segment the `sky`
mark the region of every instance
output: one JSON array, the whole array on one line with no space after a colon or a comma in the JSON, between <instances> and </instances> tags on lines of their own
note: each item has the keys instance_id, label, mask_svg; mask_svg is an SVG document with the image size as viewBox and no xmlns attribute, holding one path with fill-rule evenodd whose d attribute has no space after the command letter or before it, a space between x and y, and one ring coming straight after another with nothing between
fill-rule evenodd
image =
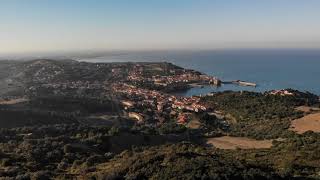
<instances>
[{"instance_id":1,"label":"sky","mask_svg":"<svg viewBox=\"0 0 320 180\"><path fill-rule=\"evenodd\" d=\"M99 50L142 50L165 49L215 49L250 48L320 48L320 0L315 0L0 0L0 54L11 53L58 51Z\"/></svg>"}]
</instances>

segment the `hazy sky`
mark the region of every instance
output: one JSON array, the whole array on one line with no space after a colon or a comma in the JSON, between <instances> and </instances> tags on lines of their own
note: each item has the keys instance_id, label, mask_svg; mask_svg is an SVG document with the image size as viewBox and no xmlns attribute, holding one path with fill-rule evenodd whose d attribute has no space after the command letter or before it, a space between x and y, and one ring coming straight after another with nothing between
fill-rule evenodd
<instances>
[{"instance_id":1,"label":"hazy sky","mask_svg":"<svg viewBox=\"0 0 320 180\"><path fill-rule=\"evenodd\" d=\"M35 51L78 50L98 49L102 50L123 49L204 49L229 48L320 48L320 0L0 0L0 53L29 52Z\"/></svg>"}]
</instances>

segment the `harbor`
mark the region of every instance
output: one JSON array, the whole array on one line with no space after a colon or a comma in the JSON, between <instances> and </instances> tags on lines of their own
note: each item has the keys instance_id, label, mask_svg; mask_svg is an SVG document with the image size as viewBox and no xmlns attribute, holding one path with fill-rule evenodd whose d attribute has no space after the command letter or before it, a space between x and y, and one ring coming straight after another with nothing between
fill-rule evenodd
<instances>
[{"instance_id":1,"label":"harbor","mask_svg":"<svg viewBox=\"0 0 320 180\"><path fill-rule=\"evenodd\" d=\"M262 92L264 91L263 86L261 86L256 83L245 81L239 81L241 82L235 81L221 81L221 83L219 86L211 84L205 83L198 84L200 83L189 84L191 88L188 89L184 91L181 91L174 93L175 95L188 97L193 96L207 95L209 92L209 94L213 92L221 92L230 90L237 91L249 91Z\"/></svg>"},{"instance_id":2,"label":"harbor","mask_svg":"<svg viewBox=\"0 0 320 180\"><path fill-rule=\"evenodd\" d=\"M212 85L219 87L223 84L232 84L242 86L247 86L256 87L257 85L256 83L247 81L239 80L227 81L223 81L217 78L214 78L214 81L210 81L209 84ZM203 87L205 85L209 85L206 83L193 83L188 85L191 85L193 87Z\"/></svg>"}]
</instances>

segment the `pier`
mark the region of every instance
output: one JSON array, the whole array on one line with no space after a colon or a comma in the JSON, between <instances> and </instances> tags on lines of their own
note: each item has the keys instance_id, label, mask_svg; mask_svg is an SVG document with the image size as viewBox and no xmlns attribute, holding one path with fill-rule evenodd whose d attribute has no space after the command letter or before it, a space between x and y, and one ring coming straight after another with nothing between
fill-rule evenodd
<instances>
[{"instance_id":1,"label":"pier","mask_svg":"<svg viewBox=\"0 0 320 180\"><path fill-rule=\"evenodd\" d=\"M226 84L234 84L242 86L250 86L255 87L258 85L256 83L244 81L239 80L236 80L232 81L225 81L221 83Z\"/></svg>"}]
</instances>

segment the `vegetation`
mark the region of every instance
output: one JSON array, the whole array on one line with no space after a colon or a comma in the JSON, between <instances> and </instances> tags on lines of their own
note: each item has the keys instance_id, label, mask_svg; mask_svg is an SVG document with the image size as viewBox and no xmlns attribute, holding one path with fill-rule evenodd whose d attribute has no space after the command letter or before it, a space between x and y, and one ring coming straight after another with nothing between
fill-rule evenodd
<instances>
[{"instance_id":1,"label":"vegetation","mask_svg":"<svg viewBox=\"0 0 320 180\"><path fill-rule=\"evenodd\" d=\"M70 113L75 112L79 114L86 115L93 113L117 112L116 106L120 106L119 105L109 99L105 98L78 97L72 96L43 96L41 97L37 96L39 97L34 97L30 100L26 106L31 108L34 109L42 109L61 112L68 112Z\"/></svg>"},{"instance_id":2,"label":"vegetation","mask_svg":"<svg viewBox=\"0 0 320 180\"><path fill-rule=\"evenodd\" d=\"M80 167L82 173L86 173L97 164L104 162L113 157L113 155L134 147L139 147L162 144L172 142L182 141L184 137L177 137L173 138L169 136L165 136L154 134L149 134L141 133L122 127L93 127L76 124L58 124L54 125L38 126L5 129L0 129L0 177L8 177L12 178L25 177L22 179L28 179L40 174L44 176L52 177L56 177L62 174L69 174L76 176Z\"/></svg>"},{"instance_id":3,"label":"vegetation","mask_svg":"<svg viewBox=\"0 0 320 180\"><path fill-rule=\"evenodd\" d=\"M208 150L208 149L190 144L177 144L173 145L167 145L145 149L136 149L133 151L126 151L115 157L115 158L104 164L98 165L96 171L86 176L102 179L111 179L115 178L122 179L259 179L282 179L271 168L250 166L242 162L224 155L217 151Z\"/></svg>"},{"instance_id":4,"label":"vegetation","mask_svg":"<svg viewBox=\"0 0 320 180\"><path fill-rule=\"evenodd\" d=\"M241 161L246 161L248 164L258 166L272 166L277 172L283 176L292 176L303 179L308 179L306 178L315 179L320 179L320 150L320 138L319 140L320 134L319 133L307 132L301 135L295 135L292 137L279 141L274 141L273 144L274 144L272 148L268 150L238 150L235 152L226 152L230 156L237 157Z\"/></svg>"},{"instance_id":5,"label":"vegetation","mask_svg":"<svg viewBox=\"0 0 320 180\"><path fill-rule=\"evenodd\" d=\"M127 179L169 179L174 178L185 179L272 179L319 178L320 166L320 134L309 132L300 135L296 134L289 138L273 142L273 147L269 149L233 150L220 150L198 144L186 143L180 143L190 139L185 135L161 135L156 131L141 131L137 128L111 127L93 127L75 124L65 125L65 124L56 125L38 126L0 129L0 177L8 177L19 179L30 179L52 177L59 179L72 178L91 178L106 179L110 178Z\"/></svg>"},{"instance_id":6,"label":"vegetation","mask_svg":"<svg viewBox=\"0 0 320 180\"><path fill-rule=\"evenodd\" d=\"M304 113L295 110L295 107L302 105L311 105L317 102L317 97L314 95L306 93L299 93L298 95L290 96L273 95L253 92L233 92L225 92L217 93L212 96L207 96L201 99L202 101L208 104L213 108L224 112L228 118L230 126L230 134L236 136L246 136L253 137L257 139L271 139L281 137L288 137L294 133L289 131L288 130L291 120L301 117Z\"/></svg>"},{"instance_id":7,"label":"vegetation","mask_svg":"<svg viewBox=\"0 0 320 180\"><path fill-rule=\"evenodd\" d=\"M300 135L288 130L291 120L299 117L304 114L294 109L299 105L315 106L318 101L318 97L310 93L304 93L293 90L294 96L271 95L267 93L241 92L224 92L201 98L202 102L208 104L212 109L221 111L225 118L219 113L193 113L201 125L189 130L186 126L176 123L176 116L169 117L163 123L153 120L154 114L146 110L146 114L151 117L149 121L140 124L121 116L121 110L119 106L119 100L113 97L108 86L111 82L121 82L126 78L130 69L144 66L143 76L148 77L155 75L170 75L173 68L176 74L185 70L168 63L116 63L104 64L82 63L74 61L65 61L39 60L30 62L8 62L0 63L0 88L6 89L0 91L1 100L24 99L28 101L15 101L18 103L1 103L0 108L0 179L97 179L320 179L320 133L307 132ZM235 136L247 136L259 139L275 139L272 147L268 149L230 150L217 149L206 144L206 137L211 137L229 134ZM140 87L154 89L160 88L138 81ZM165 92L170 89L157 89Z\"/></svg>"},{"instance_id":8,"label":"vegetation","mask_svg":"<svg viewBox=\"0 0 320 180\"><path fill-rule=\"evenodd\" d=\"M215 150L187 143L182 143L171 145L166 145L148 148L137 148L130 151L126 151L116 156L107 162L97 165L95 171L86 175L87 178L92 177L100 179L110 179L114 178L123 179L219 179L308 179L315 179L320 178L319 174L320 170L320 143L318 134L310 133L292 138L282 142L274 142L274 147L266 150Z\"/></svg>"}]
</instances>

